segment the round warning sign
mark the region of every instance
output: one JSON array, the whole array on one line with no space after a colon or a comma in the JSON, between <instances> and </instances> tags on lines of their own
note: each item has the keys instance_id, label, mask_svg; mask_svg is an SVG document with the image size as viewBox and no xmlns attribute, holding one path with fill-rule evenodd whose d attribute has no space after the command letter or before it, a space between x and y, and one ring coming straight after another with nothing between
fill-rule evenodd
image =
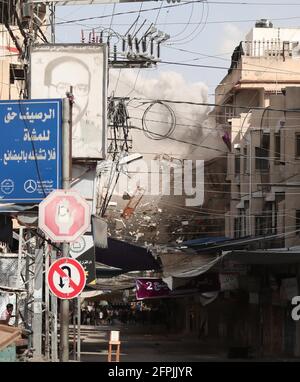
<instances>
[{"instance_id":1,"label":"round warning sign","mask_svg":"<svg viewBox=\"0 0 300 382\"><path fill-rule=\"evenodd\" d=\"M49 288L54 295L61 299L72 299L78 296L82 291L84 287L86 282L86 278L84 269L80 263L76 260L71 258L62 258L57 260L53 263L49 269L47 277Z\"/></svg>"}]
</instances>

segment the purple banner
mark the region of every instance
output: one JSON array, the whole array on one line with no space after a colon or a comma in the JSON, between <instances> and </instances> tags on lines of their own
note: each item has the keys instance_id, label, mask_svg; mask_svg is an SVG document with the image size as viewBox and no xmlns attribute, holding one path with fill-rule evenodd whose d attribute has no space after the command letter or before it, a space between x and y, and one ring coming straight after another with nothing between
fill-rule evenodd
<instances>
[{"instance_id":1,"label":"purple banner","mask_svg":"<svg viewBox=\"0 0 300 382\"><path fill-rule=\"evenodd\" d=\"M136 296L137 300L140 300L152 298L165 297L169 296L171 292L166 283L163 282L162 279L152 278L138 278L140 279L136 279Z\"/></svg>"}]
</instances>

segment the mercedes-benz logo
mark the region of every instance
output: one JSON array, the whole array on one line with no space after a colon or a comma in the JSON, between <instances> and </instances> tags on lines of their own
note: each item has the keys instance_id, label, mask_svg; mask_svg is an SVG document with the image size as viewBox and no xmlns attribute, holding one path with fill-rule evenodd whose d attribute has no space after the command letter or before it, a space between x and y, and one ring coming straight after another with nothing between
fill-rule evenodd
<instances>
[{"instance_id":1,"label":"mercedes-benz logo","mask_svg":"<svg viewBox=\"0 0 300 382\"><path fill-rule=\"evenodd\" d=\"M33 179L28 179L24 184L24 189L27 193L31 193L35 192L37 188L37 184L36 181L32 180Z\"/></svg>"}]
</instances>

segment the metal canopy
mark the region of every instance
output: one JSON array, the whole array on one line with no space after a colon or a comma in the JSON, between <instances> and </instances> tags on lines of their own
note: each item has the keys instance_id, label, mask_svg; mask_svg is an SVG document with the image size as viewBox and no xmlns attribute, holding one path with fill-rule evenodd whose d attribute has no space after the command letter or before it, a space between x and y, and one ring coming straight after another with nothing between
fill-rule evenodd
<instances>
[{"instance_id":1,"label":"metal canopy","mask_svg":"<svg viewBox=\"0 0 300 382\"><path fill-rule=\"evenodd\" d=\"M243 264L260 265L268 265L291 264L300 264L300 251L296 250L290 250L272 249L269 250L261 250L249 251L242 250L232 251L227 254L225 258L229 260L236 261Z\"/></svg>"},{"instance_id":2,"label":"metal canopy","mask_svg":"<svg viewBox=\"0 0 300 382\"><path fill-rule=\"evenodd\" d=\"M124 3L135 2L156 1L159 1L157 0L107 0L49 0L45 1L37 0L32 0L29 2L36 4L41 3L45 3L50 4L48 3L53 3L56 5L64 6L67 5L84 5L103 4Z\"/></svg>"}]
</instances>

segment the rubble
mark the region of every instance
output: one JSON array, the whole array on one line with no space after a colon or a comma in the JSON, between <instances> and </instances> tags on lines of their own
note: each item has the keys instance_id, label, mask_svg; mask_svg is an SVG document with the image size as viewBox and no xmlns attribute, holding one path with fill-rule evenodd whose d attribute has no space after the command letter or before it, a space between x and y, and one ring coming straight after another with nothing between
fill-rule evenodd
<instances>
[{"instance_id":1,"label":"rubble","mask_svg":"<svg viewBox=\"0 0 300 382\"><path fill-rule=\"evenodd\" d=\"M116 230L119 230L125 228L126 226L123 220L121 219L115 219L116 225Z\"/></svg>"},{"instance_id":2,"label":"rubble","mask_svg":"<svg viewBox=\"0 0 300 382\"><path fill-rule=\"evenodd\" d=\"M144 236L144 233L138 232L136 235L135 240L138 241L139 239L140 238Z\"/></svg>"}]
</instances>

